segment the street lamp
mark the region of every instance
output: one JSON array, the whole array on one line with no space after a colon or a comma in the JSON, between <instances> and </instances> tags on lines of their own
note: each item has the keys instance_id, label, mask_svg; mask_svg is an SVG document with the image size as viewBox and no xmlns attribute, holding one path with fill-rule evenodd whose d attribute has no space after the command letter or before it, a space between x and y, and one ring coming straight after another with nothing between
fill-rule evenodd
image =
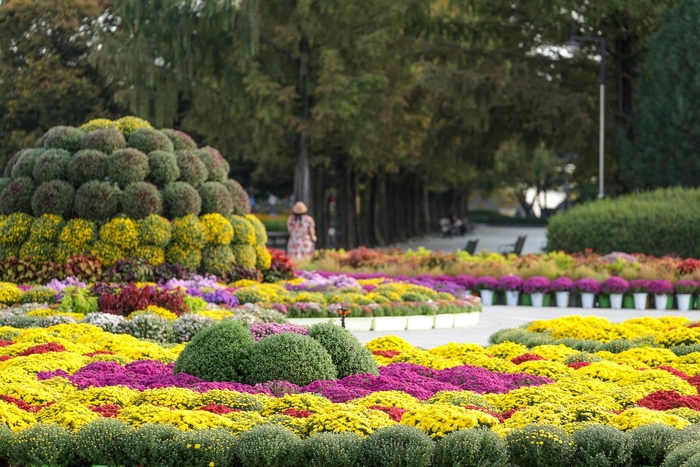
<instances>
[{"instance_id":1,"label":"street lamp","mask_svg":"<svg viewBox=\"0 0 700 467\"><path fill-rule=\"evenodd\" d=\"M579 42L593 42L599 44L601 60L600 63L600 121L599 152L599 191L598 198L604 198L604 121L605 107L604 103L605 89L605 39L596 37L572 36L570 40L566 45L567 50L573 55L576 55L580 49Z\"/></svg>"}]
</instances>

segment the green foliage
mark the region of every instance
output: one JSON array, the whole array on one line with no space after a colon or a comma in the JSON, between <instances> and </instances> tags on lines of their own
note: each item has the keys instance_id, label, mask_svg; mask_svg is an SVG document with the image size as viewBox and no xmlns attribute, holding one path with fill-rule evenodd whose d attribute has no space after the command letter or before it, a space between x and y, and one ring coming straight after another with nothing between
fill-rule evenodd
<instances>
[{"instance_id":1,"label":"green foliage","mask_svg":"<svg viewBox=\"0 0 700 467\"><path fill-rule=\"evenodd\" d=\"M604 254L614 251L622 251L630 253L642 253L659 256L674 253L684 257L700 257L700 248L695 240L700 234L700 218L697 214L697 207L700 202L700 189L671 188L588 203L549 218L548 235L548 249L575 252L590 248L597 253Z\"/></svg>"},{"instance_id":2,"label":"green foliage","mask_svg":"<svg viewBox=\"0 0 700 467\"><path fill-rule=\"evenodd\" d=\"M194 313L197 308L196 304L191 302L195 299L203 300L202 298L187 296L185 302L193 312L184 314L173 322L173 326L175 341L181 343L185 343L191 341L196 334L201 331L216 324L216 320L203 316ZM202 309L206 308L206 301L204 305Z\"/></svg>"},{"instance_id":3,"label":"green foliage","mask_svg":"<svg viewBox=\"0 0 700 467\"><path fill-rule=\"evenodd\" d=\"M574 362L590 362L590 363L602 361L603 359L599 356L591 353L585 352L580 352L575 354L571 355L565 359L563 363L567 365Z\"/></svg>"},{"instance_id":4,"label":"green foliage","mask_svg":"<svg viewBox=\"0 0 700 467\"><path fill-rule=\"evenodd\" d=\"M601 425L588 425L574 432L573 437L576 447L573 459L573 467L624 467L630 465L632 457L633 441L629 435L613 427Z\"/></svg>"},{"instance_id":5,"label":"green foliage","mask_svg":"<svg viewBox=\"0 0 700 467\"><path fill-rule=\"evenodd\" d=\"M244 216L250 213L250 202L248 194L238 182L232 179L227 179L224 184L229 191L233 202L233 214L241 216Z\"/></svg>"},{"instance_id":6,"label":"green foliage","mask_svg":"<svg viewBox=\"0 0 700 467\"><path fill-rule=\"evenodd\" d=\"M131 183L143 181L149 173L149 161L147 155L136 149L130 148L114 151L109 157L107 171L109 178L121 187L124 187Z\"/></svg>"},{"instance_id":7,"label":"green foliage","mask_svg":"<svg viewBox=\"0 0 700 467\"><path fill-rule=\"evenodd\" d=\"M506 441L510 457L510 462L522 467L547 467L557 465L567 465L573 454L573 443L569 435L560 428L548 425L533 425L511 430L506 436Z\"/></svg>"},{"instance_id":8,"label":"green foliage","mask_svg":"<svg viewBox=\"0 0 700 467\"><path fill-rule=\"evenodd\" d=\"M152 313L144 313L133 317L127 323L127 332L138 339L143 339L155 341L161 343L165 343L174 342L174 333L172 323L168 320L162 317Z\"/></svg>"},{"instance_id":9,"label":"green foliage","mask_svg":"<svg viewBox=\"0 0 700 467\"><path fill-rule=\"evenodd\" d=\"M219 151L214 148L208 146L198 151L197 152L207 169L208 173L208 180L223 183L227 181L230 169L230 165L223 157Z\"/></svg>"},{"instance_id":10,"label":"green foliage","mask_svg":"<svg viewBox=\"0 0 700 467\"><path fill-rule=\"evenodd\" d=\"M354 374L370 374L379 375L377 366L369 350L365 348L351 332L339 326L329 323L320 323L314 325L309 328L309 335L323 346L330 356L336 368L338 378L342 378Z\"/></svg>"},{"instance_id":11,"label":"green foliage","mask_svg":"<svg viewBox=\"0 0 700 467\"><path fill-rule=\"evenodd\" d=\"M196 189L189 184L184 182L176 182L166 185L162 192L164 203L166 216L172 219L186 216L190 214L197 216L201 211L202 201L200 195Z\"/></svg>"},{"instance_id":12,"label":"green foliage","mask_svg":"<svg viewBox=\"0 0 700 467\"><path fill-rule=\"evenodd\" d=\"M78 186L92 180L103 181L107 174L108 156L104 153L100 151L92 149L86 149L78 152L69 159L66 171L67 180Z\"/></svg>"},{"instance_id":13,"label":"green foliage","mask_svg":"<svg viewBox=\"0 0 700 467\"><path fill-rule=\"evenodd\" d=\"M246 217L237 215L228 216L228 219L234 230L234 236L232 244L243 245L256 245L257 243L256 231L252 223Z\"/></svg>"},{"instance_id":14,"label":"green foliage","mask_svg":"<svg viewBox=\"0 0 700 467\"><path fill-rule=\"evenodd\" d=\"M50 261L54 259L54 252L57 244L40 240L30 239L21 246L19 253L19 258L28 259L35 263L41 263Z\"/></svg>"},{"instance_id":15,"label":"green foliage","mask_svg":"<svg viewBox=\"0 0 700 467\"><path fill-rule=\"evenodd\" d=\"M76 195L76 191L70 183L62 180L50 180L38 186L31 199L31 203L32 211L35 216L42 216L45 214L54 214L64 217L68 217L72 212Z\"/></svg>"},{"instance_id":16,"label":"green foliage","mask_svg":"<svg viewBox=\"0 0 700 467\"><path fill-rule=\"evenodd\" d=\"M60 306L60 310L64 312L69 312L85 314L97 312L99 310L97 297L91 295L88 289L85 289L80 287L70 286L63 290ZM79 280L85 280L88 278L83 277L79 277Z\"/></svg>"},{"instance_id":17,"label":"green foliage","mask_svg":"<svg viewBox=\"0 0 700 467\"><path fill-rule=\"evenodd\" d=\"M3 175L5 178L9 178L11 179L12 170L14 166L19 158L21 154L21 151L18 151L8 160L4 170Z\"/></svg>"},{"instance_id":18,"label":"green foliage","mask_svg":"<svg viewBox=\"0 0 700 467\"><path fill-rule=\"evenodd\" d=\"M34 191L34 184L31 178L27 177L16 178L9 183L0 195L0 214L10 214L16 212L30 213L32 196Z\"/></svg>"},{"instance_id":19,"label":"green foliage","mask_svg":"<svg viewBox=\"0 0 700 467\"><path fill-rule=\"evenodd\" d=\"M30 238L33 239L47 241L56 241L61 231L65 226L65 222L60 216L53 214L45 214L34 219L31 226L30 234Z\"/></svg>"},{"instance_id":20,"label":"green foliage","mask_svg":"<svg viewBox=\"0 0 700 467\"><path fill-rule=\"evenodd\" d=\"M125 453L133 463L144 466L161 465L169 457L169 453L159 452L157 448L167 442L176 438L181 432L171 425L149 423L141 426L136 430L129 433L127 442L125 445ZM164 458L160 460L159 455L163 455Z\"/></svg>"},{"instance_id":21,"label":"green foliage","mask_svg":"<svg viewBox=\"0 0 700 467\"><path fill-rule=\"evenodd\" d=\"M254 340L249 330L240 322L228 320L207 328L196 334L190 343L183 349L174 365L174 374L185 373L199 377L207 381L243 381L243 367L253 347Z\"/></svg>"},{"instance_id":22,"label":"green foliage","mask_svg":"<svg viewBox=\"0 0 700 467\"><path fill-rule=\"evenodd\" d=\"M418 428L401 425L396 425L388 427L381 428L369 436L361 446L361 457L362 465L366 467L430 467L431 459L434 448L434 443L430 437Z\"/></svg>"},{"instance_id":23,"label":"green foliage","mask_svg":"<svg viewBox=\"0 0 700 467\"><path fill-rule=\"evenodd\" d=\"M256 268L256 254L255 247L250 245L237 245L235 244L230 246L230 250L233 252L233 256L235 259L235 263L240 266L246 268Z\"/></svg>"},{"instance_id":24,"label":"green foliage","mask_svg":"<svg viewBox=\"0 0 700 467\"><path fill-rule=\"evenodd\" d=\"M76 436L75 443L76 450L81 458L90 464L115 466L124 465L129 462L129 458L125 451L131 435L135 430L120 419L102 418L93 421L81 427Z\"/></svg>"},{"instance_id":25,"label":"green foliage","mask_svg":"<svg viewBox=\"0 0 700 467\"><path fill-rule=\"evenodd\" d=\"M355 433L319 433L304 440L301 450L301 465L311 467L355 467L359 465L360 454L362 438Z\"/></svg>"},{"instance_id":26,"label":"green foliage","mask_svg":"<svg viewBox=\"0 0 700 467\"><path fill-rule=\"evenodd\" d=\"M33 220L32 216L24 213L12 213L4 221L0 223L0 243L4 245L14 245L18 246L22 244L29 234Z\"/></svg>"},{"instance_id":27,"label":"green foliage","mask_svg":"<svg viewBox=\"0 0 700 467\"><path fill-rule=\"evenodd\" d=\"M237 438L227 430L222 428L212 428L178 433L177 437L164 442L156 448L157 457L165 460L161 465L165 467L176 467L187 466L198 467L227 466L232 465L234 454L233 447Z\"/></svg>"},{"instance_id":28,"label":"green foliage","mask_svg":"<svg viewBox=\"0 0 700 467\"><path fill-rule=\"evenodd\" d=\"M56 302L57 293L52 289L42 286L37 286L23 292L21 303L39 303L52 304Z\"/></svg>"},{"instance_id":29,"label":"green foliage","mask_svg":"<svg viewBox=\"0 0 700 467\"><path fill-rule=\"evenodd\" d=\"M4 177L6 178L0 178L0 194L12 181L12 179L8 177Z\"/></svg>"},{"instance_id":30,"label":"green foliage","mask_svg":"<svg viewBox=\"0 0 700 467\"><path fill-rule=\"evenodd\" d=\"M70 467L74 465L74 455L73 436L66 428L53 424L38 424L18 432L10 441L8 447L8 457L11 464L16 465L29 466Z\"/></svg>"},{"instance_id":31,"label":"green foliage","mask_svg":"<svg viewBox=\"0 0 700 467\"><path fill-rule=\"evenodd\" d=\"M253 214L249 214L245 216L248 221L253 225L256 237L256 243L259 245L265 245L268 239L266 230L264 226L257 216Z\"/></svg>"},{"instance_id":32,"label":"green foliage","mask_svg":"<svg viewBox=\"0 0 700 467\"><path fill-rule=\"evenodd\" d=\"M4 462L7 457L8 452L8 448L9 442L13 435L11 430L5 425L0 425L0 462Z\"/></svg>"},{"instance_id":33,"label":"green foliage","mask_svg":"<svg viewBox=\"0 0 700 467\"><path fill-rule=\"evenodd\" d=\"M32 173L33 178L39 183L56 179L64 179L66 175L66 169L71 152L61 149L50 149L36 157Z\"/></svg>"},{"instance_id":34,"label":"green foliage","mask_svg":"<svg viewBox=\"0 0 700 467\"><path fill-rule=\"evenodd\" d=\"M250 384L276 380L285 380L297 385L304 386L315 380L332 380L337 378L337 371L330 356L320 343L308 336L297 334L285 333L264 338L255 344L248 360L246 373Z\"/></svg>"},{"instance_id":35,"label":"green foliage","mask_svg":"<svg viewBox=\"0 0 700 467\"><path fill-rule=\"evenodd\" d=\"M166 135L159 131L151 128L142 128L134 131L129 135L128 140L130 146L145 153L149 153L153 151L161 151L170 152L174 151L173 143L171 141Z\"/></svg>"},{"instance_id":36,"label":"green foliage","mask_svg":"<svg viewBox=\"0 0 700 467\"><path fill-rule=\"evenodd\" d=\"M700 440L695 440L693 441L689 441L673 448L668 454L661 465L661 467L696 467L700 458ZM689 463L689 460L694 457L697 458L695 463Z\"/></svg>"},{"instance_id":37,"label":"green foliage","mask_svg":"<svg viewBox=\"0 0 700 467\"><path fill-rule=\"evenodd\" d=\"M75 197L75 209L79 217L85 219L93 221L105 221L110 219L117 213L120 193L117 187L107 182L93 181L89 181L81 186L77 191Z\"/></svg>"},{"instance_id":38,"label":"green foliage","mask_svg":"<svg viewBox=\"0 0 700 467\"><path fill-rule=\"evenodd\" d=\"M255 426L250 430L241 433L235 446L236 456L242 465L249 466L284 467L292 467L297 465L297 460L300 454L301 442L298 437L285 427L267 424Z\"/></svg>"},{"instance_id":39,"label":"green foliage","mask_svg":"<svg viewBox=\"0 0 700 467\"><path fill-rule=\"evenodd\" d=\"M102 153L106 155L111 155L114 151L126 148L127 144L126 140L121 132L115 128L105 128L91 131L86 134L82 142L82 148L85 150L94 150Z\"/></svg>"},{"instance_id":40,"label":"green foliage","mask_svg":"<svg viewBox=\"0 0 700 467\"><path fill-rule=\"evenodd\" d=\"M84 130L78 128L67 126L57 126L48 130L37 142L37 147L41 141L41 146L48 149L52 148L65 150L71 153L77 152L78 150L82 149L81 144L83 138L86 134Z\"/></svg>"},{"instance_id":41,"label":"green foliage","mask_svg":"<svg viewBox=\"0 0 700 467\"><path fill-rule=\"evenodd\" d=\"M157 214L161 214L163 209L163 202L161 194L158 190L155 185L145 182L138 182L127 185L120 195L120 201L121 211L128 217L135 220L144 218L151 215Z\"/></svg>"},{"instance_id":42,"label":"green foliage","mask_svg":"<svg viewBox=\"0 0 700 467\"><path fill-rule=\"evenodd\" d=\"M149 171L148 180L160 187L163 187L176 181L180 176L180 170L177 164L177 160L175 156L172 152L158 151L153 151L148 154L149 162Z\"/></svg>"},{"instance_id":43,"label":"green foliage","mask_svg":"<svg viewBox=\"0 0 700 467\"><path fill-rule=\"evenodd\" d=\"M201 266L205 272L221 276L230 273L233 269L236 263L236 260L231 248L227 245L206 245L202 252L202 261Z\"/></svg>"},{"instance_id":44,"label":"green foliage","mask_svg":"<svg viewBox=\"0 0 700 467\"><path fill-rule=\"evenodd\" d=\"M171 224L164 217L157 215L150 215L137 221L136 225L138 232L140 245L149 245L164 248L170 243L171 237Z\"/></svg>"},{"instance_id":45,"label":"green foliage","mask_svg":"<svg viewBox=\"0 0 700 467\"><path fill-rule=\"evenodd\" d=\"M633 442L632 460L634 465L660 465L669 451L671 446L678 440L681 435L678 430L670 426L661 424L649 424L637 428L629 432Z\"/></svg>"},{"instance_id":46,"label":"green foliage","mask_svg":"<svg viewBox=\"0 0 700 467\"><path fill-rule=\"evenodd\" d=\"M46 149L26 149L20 152L18 158L12 167L11 174L11 179L16 179L24 177L32 177L33 169L37 159Z\"/></svg>"},{"instance_id":47,"label":"green foliage","mask_svg":"<svg viewBox=\"0 0 700 467\"><path fill-rule=\"evenodd\" d=\"M205 245L206 239L206 233L204 227L198 218L194 215L188 215L184 217L175 219L171 224L172 238L173 242L181 245L200 249Z\"/></svg>"},{"instance_id":48,"label":"green foliage","mask_svg":"<svg viewBox=\"0 0 700 467\"><path fill-rule=\"evenodd\" d=\"M508 454L505 441L489 429L470 429L454 431L438 441L435 448L434 459L434 467L507 467Z\"/></svg>"},{"instance_id":49,"label":"green foliage","mask_svg":"<svg viewBox=\"0 0 700 467\"><path fill-rule=\"evenodd\" d=\"M164 134L170 139L173 144L174 150L197 149L197 145L195 141L188 135L184 132L172 129L163 129L159 130Z\"/></svg>"},{"instance_id":50,"label":"green foliage","mask_svg":"<svg viewBox=\"0 0 700 467\"><path fill-rule=\"evenodd\" d=\"M180 170L180 180L197 188L208 179L207 167L199 157L195 151L189 150L181 150L176 152L177 163Z\"/></svg>"},{"instance_id":51,"label":"green foliage","mask_svg":"<svg viewBox=\"0 0 700 467\"><path fill-rule=\"evenodd\" d=\"M224 216L229 216L233 210L233 202L230 193L223 184L215 181L210 181L202 184L198 191L202 202L201 209L201 214L218 213Z\"/></svg>"},{"instance_id":52,"label":"green foliage","mask_svg":"<svg viewBox=\"0 0 700 467\"><path fill-rule=\"evenodd\" d=\"M171 244L166 250L166 262L173 264L178 264L187 270L192 271L197 269L200 267L202 260L201 248L189 247L176 244Z\"/></svg>"}]
</instances>

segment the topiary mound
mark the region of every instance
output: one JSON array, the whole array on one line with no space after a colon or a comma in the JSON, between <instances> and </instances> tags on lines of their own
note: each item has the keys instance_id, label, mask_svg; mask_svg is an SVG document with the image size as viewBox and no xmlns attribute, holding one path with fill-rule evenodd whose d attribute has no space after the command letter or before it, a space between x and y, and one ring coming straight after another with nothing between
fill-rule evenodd
<instances>
[{"instance_id":1,"label":"topiary mound","mask_svg":"<svg viewBox=\"0 0 700 467\"><path fill-rule=\"evenodd\" d=\"M104 153L98 150L90 149L85 149L74 154L68 161L66 169L67 180L77 186L79 186L89 181L95 180L100 181L104 180L107 174L108 156Z\"/></svg>"},{"instance_id":2,"label":"topiary mound","mask_svg":"<svg viewBox=\"0 0 700 467\"><path fill-rule=\"evenodd\" d=\"M218 213L227 216L231 214L233 210L233 202L230 193L222 183L210 181L203 184L198 191L202 202L201 207L203 214Z\"/></svg>"},{"instance_id":3,"label":"topiary mound","mask_svg":"<svg viewBox=\"0 0 700 467\"><path fill-rule=\"evenodd\" d=\"M82 147L89 150L96 150L110 156L116 150L127 148L127 142L123 135L117 128L106 128L104 129L98 129L90 132L83 138Z\"/></svg>"},{"instance_id":4,"label":"topiary mound","mask_svg":"<svg viewBox=\"0 0 700 467\"><path fill-rule=\"evenodd\" d=\"M379 374L376 363L368 349L364 347L354 335L346 329L331 323L320 323L309 327L309 336L318 341L329 354L337 370L338 378L342 378L354 374L363 374L367 373L377 375Z\"/></svg>"},{"instance_id":5,"label":"topiary mound","mask_svg":"<svg viewBox=\"0 0 700 467\"><path fill-rule=\"evenodd\" d=\"M174 146L170 139L164 134L157 130L150 128L142 128L132 132L129 136L128 141L130 146L145 153L149 153L153 151L163 151L170 152L174 151Z\"/></svg>"},{"instance_id":6,"label":"topiary mound","mask_svg":"<svg viewBox=\"0 0 700 467\"><path fill-rule=\"evenodd\" d=\"M120 195L120 201L121 211L129 217L133 219L141 219L153 214L161 214L163 210L163 202L161 194L156 187L152 184L144 182L137 182L128 185Z\"/></svg>"}]
</instances>

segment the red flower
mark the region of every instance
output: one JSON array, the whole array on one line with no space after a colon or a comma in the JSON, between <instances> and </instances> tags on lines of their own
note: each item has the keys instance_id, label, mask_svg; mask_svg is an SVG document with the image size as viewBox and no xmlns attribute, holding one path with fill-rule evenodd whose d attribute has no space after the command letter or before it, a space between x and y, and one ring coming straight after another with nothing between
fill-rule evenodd
<instances>
[{"instance_id":1,"label":"red flower","mask_svg":"<svg viewBox=\"0 0 700 467\"><path fill-rule=\"evenodd\" d=\"M529 361L545 360L542 356L535 354L526 353L512 359L511 358L511 362L517 365Z\"/></svg>"},{"instance_id":2,"label":"red flower","mask_svg":"<svg viewBox=\"0 0 700 467\"><path fill-rule=\"evenodd\" d=\"M201 410L220 415L224 415L233 412L240 412L240 409L232 409L224 405L220 404L209 404L196 410Z\"/></svg>"},{"instance_id":3,"label":"red flower","mask_svg":"<svg viewBox=\"0 0 700 467\"><path fill-rule=\"evenodd\" d=\"M567 365L567 366L576 370L583 367L590 365L590 362L584 361L580 362L572 362Z\"/></svg>"},{"instance_id":4,"label":"red flower","mask_svg":"<svg viewBox=\"0 0 700 467\"><path fill-rule=\"evenodd\" d=\"M0 356L0 362L2 362L10 359L14 357L10 356Z\"/></svg>"},{"instance_id":5,"label":"red flower","mask_svg":"<svg viewBox=\"0 0 700 467\"><path fill-rule=\"evenodd\" d=\"M637 401L637 404L641 407L645 407L654 410L660 410L662 411L677 408L686 407L700 412L700 396L698 395L684 396L674 391L656 391Z\"/></svg>"},{"instance_id":6,"label":"red flower","mask_svg":"<svg viewBox=\"0 0 700 467\"><path fill-rule=\"evenodd\" d=\"M113 355L116 353L112 351L98 350L93 352L85 354L84 355L84 356L91 357L98 355Z\"/></svg>"},{"instance_id":7,"label":"red flower","mask_svg":"<svg viewBox=\"0 0 700 467\"><path fill-rule=\"evenodd\" d=\"M367 407L372 410L376 410L381 411L387 414L392 420L396 422L400 422L403 416L408 410L397 407L392 407L375 405Z\"/></svg>"},{"instance_id":8,"label":"red flower","mask_svg":"<svg viewBox=\"0 0 700 467\"><path fill-rule=\"evenodd\" d=\"M313 415L313 412L308 411L294 408L288 408L281 412L282 416L283 415L289 416L297 418L307 418Z\"/></svg>"},{"instance_id":9,"label":"red flower","mask_svg":"<svg viewBox=\"0 0 700 467\"><path fill-rule=\"evenodd\" d=\"M35 346L29 348L18 355L21 356L27 356L37 354L42 354L52 352L65 352L66 350L64 346L54 342L42 344Z\"/></svg>"},{"instance_id":10,"label":"red flower","mask_svg":"<svg viewBox=\"0 0 700 467\"><path fill-rule=\"evenodd\" d=\"M664 366L659 366L658 369L661 369L671 373L672 374L677 377L686 381L688 381L691 377L683 372L670 366L662 365Z\"/></svg>"},{"instance_id":11,"label":"red flower","mask_svg":"<svg viewBox=\"0 0 700 467\"><path fill-rule=\"evenodd\" d=\"M392 358L397 356L401 354L401 352L396 350L374 350L376 351L372 351L372 354L388 358Z\"/></svg>"},{"instance_id":12,"label":"red flower","mask_svg":"<svg viewBox=\"0 0 700 467\"><path fill-rule=\"evenodd\" d=\"M504 420L506 420L510 418L513 414L517 412L521 408L514 408L516 409L511 409L501 414Z\"/></svg>"},{"instance_id":13,"label":"red flower","mask_svg":"<svg viewBox=\"0 0 700 467\"><path fill-rule=\"evenodd\" d=\"M89 409L94 412L99 414L103 417L108 418L117 418L118 414L122 407L116 404L106 404L101 406L88 406Z\"/></svg>"},{"instance_id":14,"label":"red flower","mask_svg":"<svg viewBox=\"0 0 700 467\"><path fill-rule=\"evenodd\" d=\"M0 338L0 347L6 347L13 344L13 342L8 340L1 340Z\"/></svg>"},{"instance_id":15,"label":"red flower","mask_svg":"<svg viewBox=\"0 0 700 467\"><path fill-rule=\"evenodd\" d=\"M4 395L0 395L0 400L14 405L20 409L28 412L35 413L46 407L48 407L54 404L54 402L50 402L42 405L35 406L29 404L18 398L10 396Z\"/></svg>"}]
</instances>

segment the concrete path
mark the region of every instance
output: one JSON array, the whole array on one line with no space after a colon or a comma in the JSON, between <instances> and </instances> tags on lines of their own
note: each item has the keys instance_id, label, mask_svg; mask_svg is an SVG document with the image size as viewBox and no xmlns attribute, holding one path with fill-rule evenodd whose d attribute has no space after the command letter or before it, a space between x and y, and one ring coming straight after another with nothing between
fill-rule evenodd
<instances>
[{"instance_id":1,"label":"concrete path","mask_svg":"<svg viewBox=\"0 0 700 467\"><path fill-rule=\"evenodd\" d=\"M673 310L663 311L649 310L641 311L626 309L618 310L604 309L561 308L551 307L537 308L521 306L517 307L497 306L484 307L479 324L475 327L408 331L378 332L358 332L354 333L363 344L377 337L388 335L397 335L405 339L414 346L425 348L431 348L451 342L463 342L487 345L489 336L500 329L517 327L538 319L551 319L564 316L578 315L587 316L593 315L606 318L613 322L620 322L633 318L642 317L683 316L695 321L700 319L700 310L684 312Z\"/></svg>"}]
</instances>

